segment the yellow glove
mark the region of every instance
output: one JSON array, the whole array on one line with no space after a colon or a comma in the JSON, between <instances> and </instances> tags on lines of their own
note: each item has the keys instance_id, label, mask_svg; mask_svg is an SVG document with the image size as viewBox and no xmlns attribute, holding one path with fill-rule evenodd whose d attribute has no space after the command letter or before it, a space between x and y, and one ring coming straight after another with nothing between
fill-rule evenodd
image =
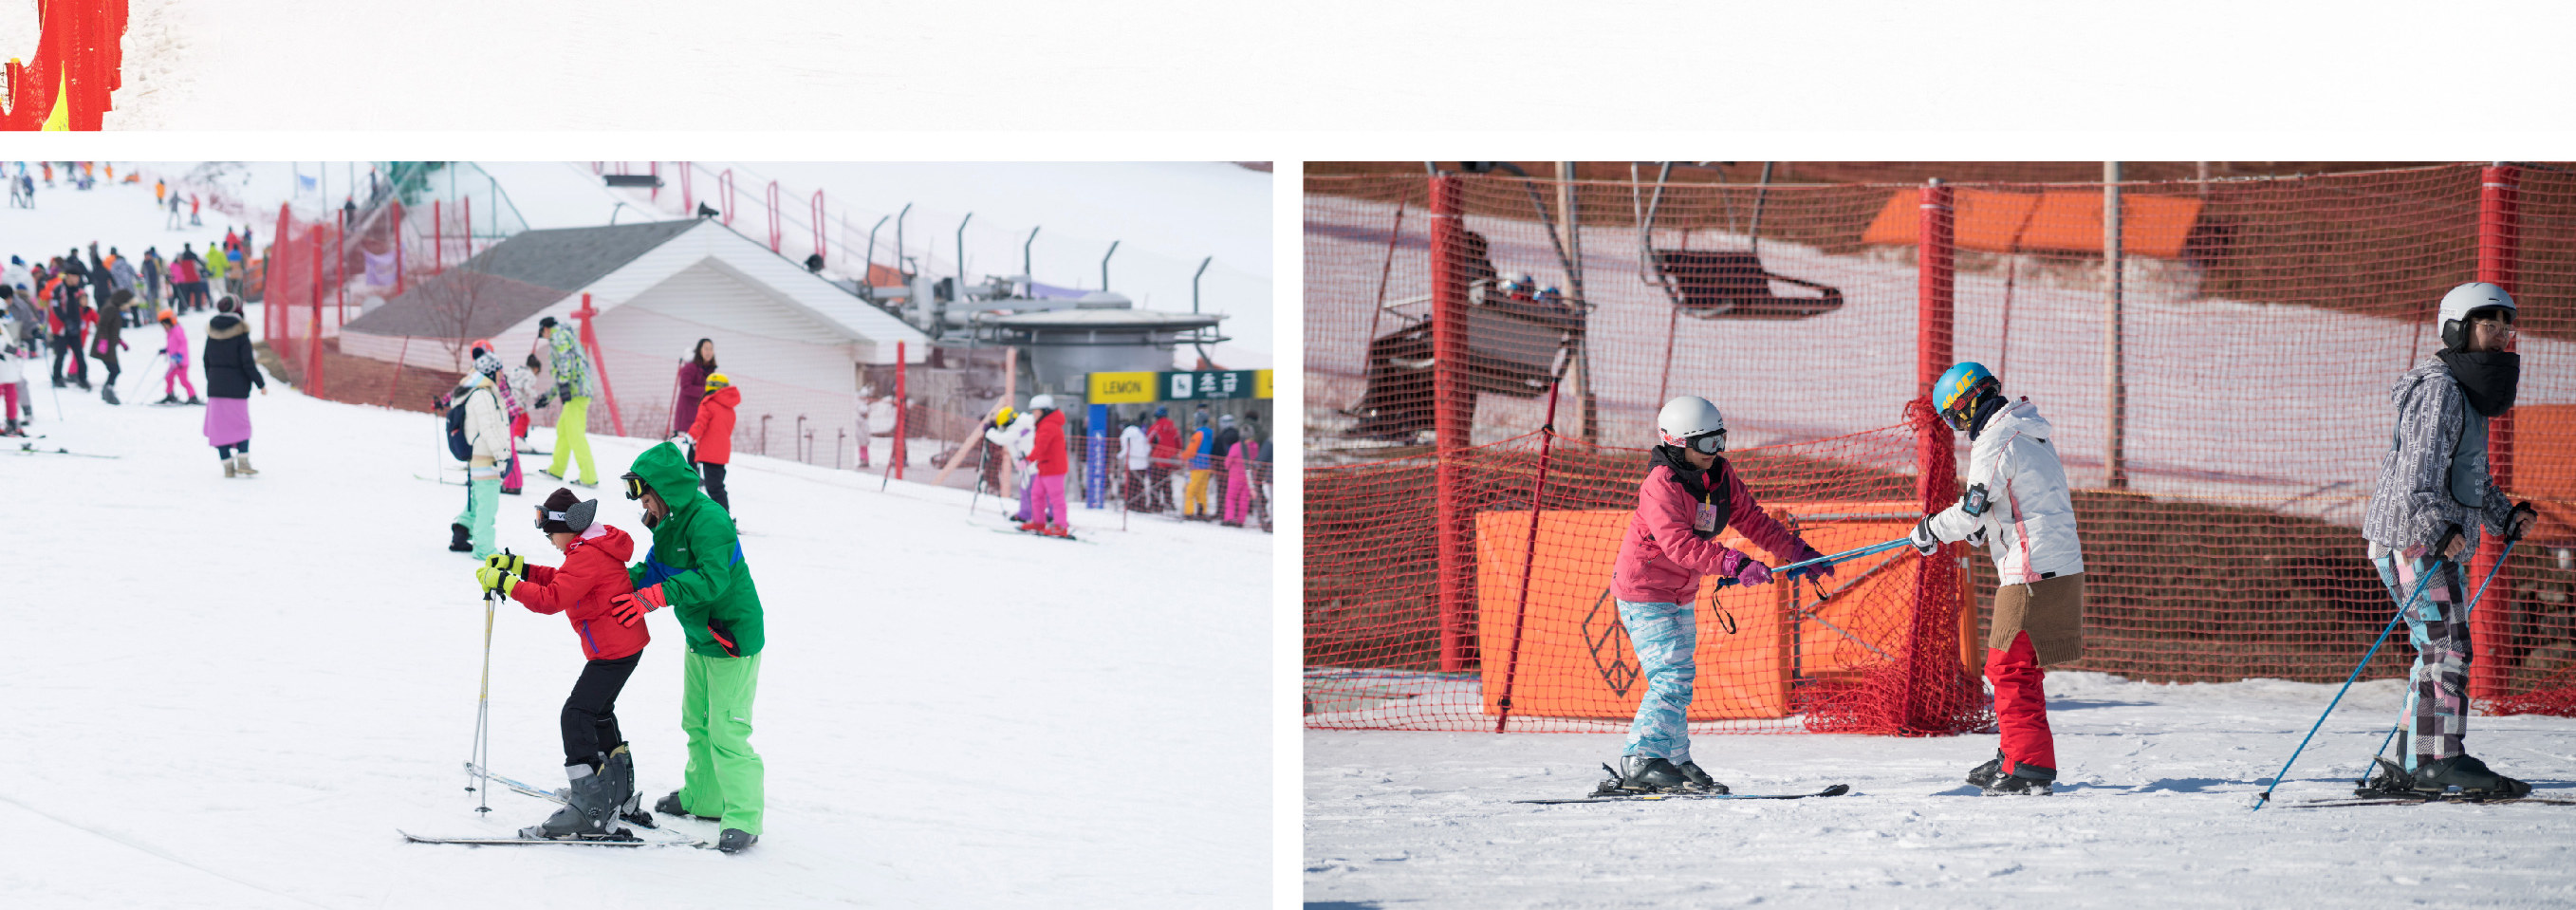
<instances>
[{"instance_id":1,"label":"yellow glove","mask_svg":"<svg viewBox=\"0 0 2576 910\"><path fill-rule=\"evenodd\" d=\"M520 580L501 570L489 565L476 567L474 573L480 587L485 592L497 593L507 596Z\"/></svg>"},{"instance_id":2,"label":"yellow glove","mask_svg":"<svg viewBox=\"0 0 2576 910\"><path fill-rule=\"evenodd\" d=\"M486 565L512 575L525 576L525 558L504 552L491 555L485 561Z\"/></svg>"}]
</instances>

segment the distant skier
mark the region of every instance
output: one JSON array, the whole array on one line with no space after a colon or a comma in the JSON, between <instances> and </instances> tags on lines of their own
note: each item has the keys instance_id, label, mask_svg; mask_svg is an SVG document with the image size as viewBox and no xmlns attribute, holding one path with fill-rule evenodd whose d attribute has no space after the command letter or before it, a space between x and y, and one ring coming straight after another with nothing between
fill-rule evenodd
<instances>
[{"instance_id":1,"label":"distant skier","mask_svg":"<svg viewBox=\"0 0 2576 910\"><path fill-rule=\"evenodd\" d=\"M689 358L683 361L677 372L672 407L672 421L665 437L685 432L695 423L698 406L705 393L707 376L718 369L713 341L702 337L693 347Z\"/></svg>"},{"instance_id":2,"label":"distant skier","mask_svg":"<svg viewBox=\"0 0 2576 910\"><path fill-rule=\"evenodd\" d=\"M217 304L218 314L209 321L203 356L200 360L208 377L207 398L211 400L202 427L210 445L216 446L227 477L256 476L248 457L252 428L246 403L253 385L264 395L268 393L253 352L248 323L235 314L239 304L229 295Z\"/></svg>"},{"instance_id":3,"label":"distant skier","mask_svg":"<svg viewBox=\"0 0 2576 910\"><path fill-rule=\"evenodd\" d=\"M66 356L70 359L69 381L84 391L91 391L83 345L85 330L90 319L94 318L87 306L81 280L76 273L64 272L51 280L52 319L54 352L53 363L53 387L65 388L67 375L63 367Z\"/></svg>"},{"instance_id":4,"label":"distant skier","mask_svg":"<svg viewBox=\"0 0 2576 910\"><path fill-rule=\"evenodd\" d=\"M2469 706L2467 687L2473 661L2469 597L2456 559L2477 553L2484 532L2519 541L2537 517L2529 501L2514 502L2493 482L2488 455L2488 421L2512 408L2518 388L2519 356L2510 349L2515 336L2516 303L2501 286L2480 282L2453 287L2440 301L2437 318L2443 348L2401 376L2390 392L2397 411L2395 430L2365 514L2367 552L2392 598L2402 604L2427 572L2435 575L2404 615L2416 655L2400 716L2396 749L2401 765L2380 758L2370 788L2438 794L2456 786L2469 795L2517 798L2530 794L2530 784L2498 774L2465 750L2465 721Z\"/></svg>"},{"instance_id":5,"label":"distant skier","mask_svg":"<svg viewBox=\"0 0 2576 910\"><path fill-rule=\"evenodd\" d=\"M168 266L157 252L157 247L147 247L139 268L139 273L146 301L156 306L167 306L163 288Z\"/></svg>"},{"instance_id":6,"label":"distant skier","mask_svg":"<svg viewBox=\"0 0 2576 910\"><path fill-rule=\"evenodd\" d=\"M1599 792L1730 792L1698 767L1691 757L1687 713L1693 694L1697 632L1694 608L1704 575L1716 575L1746 586L1768 584L1775 576L1764 563L1715 542L1728 526L1783 561L1800 561L1822 555L1766 514L1724 457L1726 428L1721 412L1702 397L1682 395L1663 406L1657 417L1658 441L1616 560L1610 590L1648 686L1631 724L1616 780L1604 781Z\"/></svg>"},{"instance_id":7,"label":"distant skier","mask_svg":"<svg viewBox=\"0 0 2576 910\"><path fill-rule=\"evenodd\" d=\"M116 290L106 295L97 318L92 353L105 365L107 372L100 386L100 394L103 401L111 405L121 404L115 393L121 370L121 351L130 347L121 337L124 320L123 310L132 302L133 293L129 290Z\"/></svg>"},{"instance_id":8,"label":"distant skier","mask_svg":"<svg viewBox=\"0 0 2576 910\"><path fill-rule=\"evenodd\" d=\"M13 315L0 310L0 436L25 436L24 431L20 429L20 396L23 377L22 367L17 348L18 342L17 322Z\"/></svg>"},{"instance_id":9,"label":"distant skier","mask_svg":"<svg viewBox=\"0 0 2576 910\"><path fill-rule=\"evenodd\" d=\"M1209 424L1209 415L1203 406L1194 413L1194 427L1184 448L1188 454L1189 473L1184 498L1184 521L1212 521L1217 518L1210 502L1209 488L1213 466L1214 429Z\"/></svg>"},{"instance_id":10,"label":"distant skier","mask_svg":"<svg viewBox=\"0 0 2576 910\"><path fill-rule=\"evenodd\" d=\"M1031 476L1026 499L1027 521L1019 529L1056 537L1071 537L1066 496L1064 489L1068 470L1064 415L1056 408L1052 395L1042 393L1031 398L1030 405L1035 417L1029 439L1028 464Z\"/></svg>"},{"instance_id":11,"label":"distant skier","mask_svg":"<svg viewBox=\"0 0 2576 910\"><path fill-rule=\"evenodd\" d=\"M682 435L682 441L690 447L707 496L730 514L730 505L725 480L730 454L730 445L741 395L724 373L709 373L704 379L702 401L694 415L692 425Z\"/></svg>"},{"instance_id":12,"label":"distant skier","mask_svg":"<svg viewBox=\"0 0 2576 910\"><path fill-rule=\"evenodd\" d=\"M558 487L537 509L536 526L565 558L559 569L533 564L514 554L492 554L474 573L482 589L507 596L539 614L564 614L577 634L586 661L559 716L568 782L567 805L540 824L521 830L521 837L566 838L623 833L619 817L639 814L640 798L634 787L633 759L613 708L651 636L643 625L617 622L611 614L610 600L634 592L625 567L635 548L631 536L596 519L597 500L582 500L571 489Z\"/></svg>"},{"instance_id":13,"label":"distant skier","mask_svg":"<svg viewBox=\"0 0 2576 910\"><path fill-rule=\"evenodd\" d=\"M165 345L161 353L168 357L168 369L165 375L165 396L156 404L169 405L185 404L192 405L204 404L188 372L189 357L187 335L173 310L164 308L158 311L157 320L165 328ZM176 387L184 387L191 393L185 402L180 401L175 394Z\"/></svg>"},{"instance_id":14,"label":"distant skier","mask_svg":"<svg viewBox=\"0 0 2576 910\"><path fill-rule=\"evenodd\" d=\"M225 281L226 273L230 263L228 257L220 247L210 247L203 261L204 279L210 288L218 288L228 291L232 289Z\"/></svg>"},{"instance_id":15,"label":"distant skier","mask_svg":"<svg viewBox=\"0 0 2576 910\"><path fill-rule=\"evenodd\" d=\"M1150 418L1141 414L1121 431L1119 452L1125 469L1122 476L1125 506L1130 512L1146 512L1152 509L1151 469L1153 444L1148 440L1146 428Z\"/></svg>"},{"instance_id":16,"label":"distant skier","mask_svg":"<svg viewBox=\"0 0 2576 910\"><path fill-rule=\"evenodd\" d=\"M1027 490L1032 474L1027 463L1032 451L1036 416L1033 408L1028 411L1017 411L1005 404L996 413L985 430L985 439L1007 457L1006 469L992 473L987 482L999 494L1012 495L1020 502L1012 520L1023 525L1022 530L1029 530L1031 503ZM1015 479L1016 485L1005 485L1004 476Z\"/></svg>"},{"instance_id":17,"label":"distant skier","mask_svg":"<svg viewBox=\"0 0 2576 910\"><path fill-rule=\"evenodd\" d=\"M44 311L31 295L5 283L0 283L0 306L14 323L14 331L0 336L0 345L14 345L22 358L38 356L39 327L44 324ZM32 384L26 376L26 365L22 362L19 369L19 377L15 382L17 406L11 413L12 418L25 422L33 417Z\"/></svg>"},{"instance_id":18,"label":"distant skier","mask_svg":"<svg viewBox=\"0 0 2576 910\"><path fill-rule=\"evenodd\" d=\"M674 608L689 646L684 659L682 721L689 752L683 787L655 803L656 812L720 819L719 850L733 854L758 842L764 813L764 767L750 743L754 701L765 638L762 606L731 518L698 491L698 478L688 467L675 445L665 441L642 453L623 477L628 498L640 501L654 542L644 561L628 567L635 593L611 599L613 615L628 626L641 622L648 611L666 606Z\"/></svg>"},{"instance_id":19,"label":"distant skier","mask_svg":"<svg viewBox=\"0 0 2576 910\"><path fill-rule=\"evenodd\" d=\"M494 552L494 527L499 491L504 471L502 463L511 445L506 414L493 374L482 371L481 361L494 360L488 351L478 347L472 354L477 368L468 371L451 397L452 407L465 407L464 434L471 453L468 462L468 506L451 524L466 527L470 552L479 561Z\"/></svg>"},{"instance_id":20,"label":"distant skier","mask_svg":"<svg viewBox=\"0 0 2576 910\"><path fill-rule=\"evenodd\" d=\"M1261 444L1255 434L1251 416L1247 414L1242 426L1230 429L1236 433L1223 451L1227 472L1227 482L1224 499L1224 526L1243 527L1251 511L1256 489L1254 473L1255 460Z\"/></svg>"},{"instance_id":21,"label":"distant skier","mask_svg":"<svg viewBox=\"0 0 2576 910\"><path fill-rule=\"evenodd\" d=\"M539 378L543 363L531 352L522 364L511 364L497 378L498 387L508 391L515 406L510 417L511 448L500 492L504 495L520 495L523 489L524 475L519 442L526 438L535 412L546 407L551 392Z\"/></svg>"},{"instance_id":22,"label":"distant skier","mask_svg":"<svg viewBox=\"0 0 2576 910\"><path fill-rule=\"evenodd\" d=\"M552 356L550 372L555 382L555 396L562 404L556 427L556 438L550 468L543 472L557 480L567 480L567 463L578 463L579 478L570 482L586 487L596 486L596 470L586 436L587 409L599 390L594 369L572 332L549 316L540 320L539 337L548 341Z\"/></svg>"},{"instance_id":23,"label":"distant skier","mask_svg":"<svg viewBox=\"0 0 2576 910\"><path fill-rule=\"evenodd\" d=\"M1213 486L1213 501L1220 509L1234 497L1232 465L1227 452L1243 439L1235 415L1228 411L1217 417L1217 431L1210 445Z\"/></svg>"},{"instance_id":24,"label":"distant skier","mask_svg":"<svg viewBox=\"0 0 2576 910\"><path fill-rule=\"evenodd\" d=\"M1926 558L1938 554L1941 543L1964 540L1986 544L1997 571L1985 673L1993 688L2000 742L1996 758L1973 768L1966 780L1996 795L2051 795L2058 768L2047 712L2043 668L2080 658L2083 650L2084 562L2069 485L2053 443L2054 429L2027 398L2007 401L1996 378L1980 364L1965 361L1949 369L1933 385L1932 399L1943 422L1970 435L1971 451L1963 476L1965 489L1957 503L1920 520L1910 539Z\"/></svg>"},{"instance_id":25,"label":"distant skier","mask_svg":"<svg viewBox=\"0 0 2576 910\"><path fill-rule=\"evenodd\" d=\"M1146 433L1152 445L1152 466L1149 472L1149 481L1152 486L1152 497L1146 510L1156 512L1169 512L1175 510L1174 495L1170 478L1171 472L1178 462L1182 438L1165 405L1157 405L1153 413L1153 421Z\"/></svg>"}]
</instances>

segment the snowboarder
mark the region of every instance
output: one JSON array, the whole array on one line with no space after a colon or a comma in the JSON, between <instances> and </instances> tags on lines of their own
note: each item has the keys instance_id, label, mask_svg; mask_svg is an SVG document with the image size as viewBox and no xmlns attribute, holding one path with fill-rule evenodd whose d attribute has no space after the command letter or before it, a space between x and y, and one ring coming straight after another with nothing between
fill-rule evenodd
<instances>
[{"instance_id":1,"label":"snowboarder","mask_svg":"<svg viewBox=\"0 0 2576 910\"><path fill-rule=\"evenodd\" d=\"M511 444L506 416L492 375L481 370L479 361L493 359L487 350L478 348L473 352L478 368L466 374L451 397L452 406L465 407L464 434L471 451L468 463L468 505L451 524L465 526L469 551L478 561L493 553L495 512L503 472L501 461Z\"/></svg>"},{"instance_id":2,"label":"snowboarder","mask_svg":"<svg viewBox=\"0 0 2576 910\"><path fill-rule=\"evenodd\" d=\"M596 522L597 500L582 500L571 489L558 487L538 508L535 525L564 556L560 569L530 563L513 554L492 554L474 573L483 590L512 598L536 614L564 614L578 636L586 661L561 712L560 723L568 782L567 804L539 825L521 830L521 837L564 838L625 833L618 817L638 815L641 800L634 788L633 759L614 712L615 703L651 638L646 627L613 621L610 600L634 591L624 568L634 549L632 537L608 524Z\"/></svg>"},{"instance_id":3,"label":"snowboarder","mask_svg":"<svg viewBox=\"0 0 2576 910\"><path fill-rule=\"evenodd\" d=\"M689 647L684 659L682 721L689 752L683 787L655 803L656 812L720 819L719 849L733 854L756 843L762 831L764 772L762 760L748 742L764 638L763 610L730 515L707 500L676 446L665 441L642 453L623 477L628 498L640 501L653 541L644 561L628 567L635 592L611 599L612 614L630 626L658 607L674 607Z\"/></svg>"},{"instance_id":4,"label":"snowboarder","mask_svg":"<svg viewBox=\"0 0 2576 910\"><path fill-rule=\"evenodd\" d=\"M556 427L557 433L550 468L543 473L559 481L567 480L566 469L569 461L578 465L580 478L571 482L584 487L596 486L596 472L591 451L586 439L587 408L599 391L592 366L571 331L563 329L551 315L540 320L539 337L549 342L552 356L550 373L555 381L555 397L563 403Z\"/></svg>"},{"instance_id":5,"label":"snowboarder","mask_svg":"<svg viewBox=\"0 0 2576 910\"><path fill-rule=\"evenodd\" d=\"M1774 576L1765 563L1715 542L1728 526L1783 561L1801 561L1822 555L1766 514L1724 456L1726 429L1721 411L1701 397L1684 395L1664 404L1657 417L1658 441L1615 563L1611 591L1648 686L1628 732L1616 780L1604 780L1600 792L1730 792L1698 767L1691 756L1686 720L1695 678L1696 611L1702 575L1716 575L1746 586L1768 584Z\"/></svg>"},{"instance_id":6,"label":"snowboarder","mask_svg":"<svg viewBox=\"0 0 2576 910\"><path fill-rule=\"evenodd\" d=\"M1069 516L1064 488L1068 467L1063 415L1056 407L1052 395L1043 393L1033 397L1029 403L1035 417L1029 439L1030 453L1027 460L1031 476L1026 499L1027 520L1019 529L1056 537L1070 537Z\"/></svg>"},{"instance_id":7,"label":"snowboarder","mask_svg":"<svg viewBox=\"0 0 2576 910\"><path fill-rule=\"evenodd\" d=\"M188 342L184 328L178 321L175 311L165 308L159 311L157 319L165 329L165 346L160 353L168 358L168 369L165 375L165 397L156 403L166 405L186 404L191 405L204 404L188 372ZM191 393L186 401L182 403L175 394L176 387L184 387Z\"/></svg>"},{"instance_id":8,"label":"snowboarder","mask_svg":"<svg viewBox=\"0 0 2576 910\"><path fill-rule=\"evenodd\" d=\"M1971 448L1960 501L1920 520L1909 539L1927 559L1938 553L1941 543L1964 540L1985 543L1998 571L1985 673L1993 688L2000 744L1996 757L1971 770L1966 780L1995 795L2050 795L2058 770L2043 686L2045 667L2080 658L2083 647L2084 564L2070 490L2053 443L2054 428L2028 399L2006 400L1995 377L1979 363L1962 362L1934 382L1932 398L1941 419L1953 429L1969 433Z\"/></svg>"},{"instance_id":9,"label":"snowboarder","mask_svg":"<svg viewBox=\"0 0 2576 910\"><path fill-rule=\"evenodd\" d=\"M259 472L251 467L248 456L252 428L246 402L254 385L262 395L268 394L264 378L256 363L247 322L235 314L239 304L229 295L217 304L218 314L210 320L201 361L208 377L207 397L211 399L202 430L224 464L225 477L256 476Z\"/></svg>"},{"instance_id":10,"label":"snowboarder","mask_svg":"<svg viewBox=\"0 0 2576 910\"><path fill-rule=\"evenodd\" d=\"M2471 796L2521 797L2530 793L2530 784L2498 774L2464 749L2468 681L2473 658L2467 596L2457 559L2477 551L2483 533L2501 534L2510 542L2527 534L2537 515L2529 501L2511 502L2492 479L2488 457L2488 421L2512 407L2518 387L2519 357L2511 348L2518 308L2509 293L2497 284L2478 282L2453 287L2440 301L2437 320L2443 347L2400 377L2390 393L2397 411L2395 430L2365 514L2367 552L2392 597L2402 605L2427 572L2435 575L2404 615L2416 654L2399 720L2398 766L2381 759L2371 789L2439 794L2455 786Z\"/></svg>"},{"instance_id":11,"label":"snowboarder","mask_svg":"<svg viewBox=\"0 0 2576 910\"><path fill-rule=\"evenodd\" d=\"M694 415L692 425L681 436L683 443L689 446L702 479L706 495L730 514L729 496L725 487L725 476L730 457L730 443L736 420L736 410L740 401L740 393L724 373L708 373L703 382L703 400Z\"/></svg>"}]
</instances>

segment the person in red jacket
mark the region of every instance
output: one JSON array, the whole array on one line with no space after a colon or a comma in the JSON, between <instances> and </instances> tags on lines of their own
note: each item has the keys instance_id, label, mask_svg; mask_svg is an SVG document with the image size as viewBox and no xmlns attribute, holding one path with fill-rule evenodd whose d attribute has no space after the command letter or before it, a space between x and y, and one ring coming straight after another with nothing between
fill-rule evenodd
<instances>
[{"instance_id":1,"label":"person in red jacket","mask_svg":"<svg viewBox=\"0 0 2576 910\"><path fill-rule=\"evenodd\" d=\"M1697 766L1690 756L1687 717L1695 674L1696 621L1694 612L1703 574L1720 576L1722 584L1762 585L1774 577L1764 563L1715 541L1728 526L1781 561L1801 561L1822 555L1765 513L1723 456L1726 429L1721 412L1702 397L1682 396L1667 403L1658 416L1658 444L1616 561L1611 590L1648 687L1634 717L1616 779L1603 781L1599 792L1729 792Z\"/></svg>"},{"instance_id":2,"label":"person in red jacket","mask_svg":"<svg viewBox=\"0 0 2576 910\"><path fill-rule=\"evenodd\" d=\"M1029 490L1029 521L1020 526L1021 531L1033 531L1050 536L1071 538L1064 486L1068 469L1063 415L1056 407L1051 394L1039 394L1031 399L1030 408L1037 413L1029 462L1033 478Z\"/></svg>"},{"instance_id":3,"label":"person in red jacket","mask_svg":"<svg viewBox=\"0 0 2576 910\"><path fill-rule=\"evenodd\" d=\"M495 554L474 572L484 591L502 594L541 614L564 613L577 635L587 661L559 715L569 782L567 805L541 824L522 830L522 836L558 839L623 834L618 816L640 812L631 755L614 714L615 701L649 641L646 626L621 624L610 615L610 599L634 592L624 567L635 548L630 535L595 520L598 503L561 486L537 508L536 525L565 557L560 569L531 564L515 554Z\"/></svg>"},{"instance_id":4,"label":"person in red jacket","mask_svg":"<svg viewBox=\"0 0 2576 910\"><path fill-rule=\"evenodd\" d=\"M730 439L734 429L740 393L723 373L709 373L705 380L705 391L691 425L682 436L685 445L690 447L707 496L730 515L729 498L724 483L730 452Z\"/></svg>"},{"instance_id":5,"label":"person in red jacket","mask_svg":"<svg viewBox=\"0 0 2576 910\"><path fill-rule=\"evenodd\" d=\"M1154 420L1146 433L1151 447L1151 465L1148 471L1152 495L1146 507L1148 511L1167 512L1173 509L1174 503L1169 475L1178 458L1181 438L1174 422L1168 417L1168 407L1158 405L1154 412Z\"/></svg>"}]
</instances>

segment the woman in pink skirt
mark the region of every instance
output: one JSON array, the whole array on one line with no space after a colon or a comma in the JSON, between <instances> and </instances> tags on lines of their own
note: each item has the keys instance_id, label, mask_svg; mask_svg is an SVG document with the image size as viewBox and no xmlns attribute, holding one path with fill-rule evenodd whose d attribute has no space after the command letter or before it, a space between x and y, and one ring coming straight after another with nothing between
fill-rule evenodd
<instances>
[{"instance_id":1,"label":"woman in pink skirt","mask_svg":"<svg viewBox=\"0 0 2576 910\"><path fill-rule=\"evenodd\" d=\"M251 467L247 456L252 429L246 402L253 386L266 395L265 381L255 361L247 323L237 315L238 303L229 295L217 303L219 314L208 323L207 336L201 363L208 379L206 393L210 401L203 428L210 445L216 447L227 477L255 476L258 472Z\"/></svg>"}]
</instances>

